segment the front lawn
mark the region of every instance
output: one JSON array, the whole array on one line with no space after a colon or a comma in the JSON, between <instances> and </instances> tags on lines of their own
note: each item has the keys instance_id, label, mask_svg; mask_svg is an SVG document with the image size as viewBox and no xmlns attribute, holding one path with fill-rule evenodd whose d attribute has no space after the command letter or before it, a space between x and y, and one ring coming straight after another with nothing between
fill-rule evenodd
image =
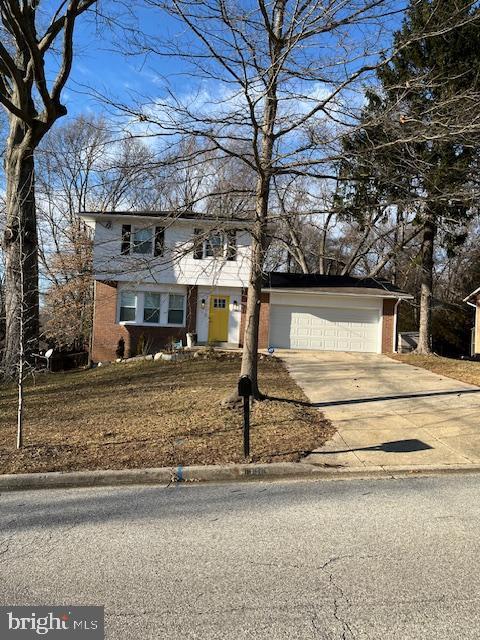
<instances>
[{"instance_id":1,"label":"front lawn","mask_svg":"<svg viewBox=\"0 0 480 640\"><path fill-rule=\"evenodd\" d=\"M122 364L68 373L41 374L26 390L24 449L18 452L15 448L16 410L16 389L0 387L0 473L67 471L86 469L111 469L242 462L241 411L222 408L219 402L236 387L240 365L239 355L224 355L216 354L176 363L146 362ZM332 434L332 428L317 409L293 402L265 401L254 405L251 420L251 452L253 462L298 461L304 452L320 446ZM270 395L295 401L307 400L279 360L270 358L259 362L259 375L262 390Z\"/></svg>"},{"instance_id":2,"label":"front lawn","mask_svg":"<svg viewBox=\"0 0 480 640\"><path fill-rule=\"evenodd\" d=\"M460 360L432 355L427 356L412 354L395 354L390 357L396 360L415 366L423 368L438 374L472 384L480 386L480 361Z\"/></svg>"}]
</instances>

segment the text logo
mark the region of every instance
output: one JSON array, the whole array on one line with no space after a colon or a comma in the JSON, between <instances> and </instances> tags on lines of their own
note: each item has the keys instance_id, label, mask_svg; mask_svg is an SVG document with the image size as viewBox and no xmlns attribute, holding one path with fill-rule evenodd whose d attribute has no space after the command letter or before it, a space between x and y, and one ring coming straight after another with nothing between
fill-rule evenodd
<instances>
[{"instance_id":1,"label":"text logo","mask_svg":"<svg viewBox=\"0 0 480 640\"><path fill-rule=\"evenodd\" d=\"M55 607L41 606L37 607L19 606L0 607L0 640L29 640L43 638L55 640L104 640L104 607L94 606L79 606Z\"/></svg>"}]
</instances>

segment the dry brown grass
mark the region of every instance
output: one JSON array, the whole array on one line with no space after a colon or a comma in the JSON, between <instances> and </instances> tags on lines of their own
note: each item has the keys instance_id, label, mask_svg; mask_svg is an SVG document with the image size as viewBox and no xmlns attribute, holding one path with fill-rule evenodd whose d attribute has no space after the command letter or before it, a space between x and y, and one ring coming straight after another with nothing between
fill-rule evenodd
<instances>
[{"instance_id":1,"label":"dry brown grass","mask_svg":"<svg viewBox=\"0 0 480 640\"><path fill-rule=\"evenodd\" d=\"M480 386L480 361L459 360L432 355L427 356L412 354L396 354L391 356L393 359L415 366L423 368L438 374L468 383Z\"/></svg>"},{"instance_id":2,"label":"dry brown grass","mask_svg":"<svg viewBox=\"0 0 480 640\"><path fill-rule=\"evenodd\" d=\"M222 408L219 402L235 388L239 371L239 356L215 356L175 363L149 362L122 364L86 371L41 375L26 389L25 448L18 453L15 449L15 388L0 388L0 473L59 471L108 468L112 469L242 462L241 412ZM252 462L298 461L303 453L321 445L333 431L318 410L301 404L275 401L265 401L254 405L252 414L251 441ZM280 361L273 358L259 362L261 389L269 395L296 401L307 401L302 391L293 381Z\"/></svg>"}]
</instances>

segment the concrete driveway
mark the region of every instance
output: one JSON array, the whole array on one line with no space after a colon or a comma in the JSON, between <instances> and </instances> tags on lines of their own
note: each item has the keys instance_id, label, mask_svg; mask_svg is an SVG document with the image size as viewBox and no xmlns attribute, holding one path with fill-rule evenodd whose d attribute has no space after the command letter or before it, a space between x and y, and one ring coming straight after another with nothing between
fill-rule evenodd
<instances>
[{"instance_id":1,"label":"concrete driveway","mask_svg":"<svg viewBox=\"0 0 480 640\"><path fill-rule=\"evenodd\" d=\"M320 408L337 429L335 436L321 449L311 453L304 461L315 464L344 467L436 466L480 464L480 388L432 373L416 367L397 362L383 355L353 353L281 351L277 354L284 360L291 374L314 405Z\"/></svg>"}]
</instances>

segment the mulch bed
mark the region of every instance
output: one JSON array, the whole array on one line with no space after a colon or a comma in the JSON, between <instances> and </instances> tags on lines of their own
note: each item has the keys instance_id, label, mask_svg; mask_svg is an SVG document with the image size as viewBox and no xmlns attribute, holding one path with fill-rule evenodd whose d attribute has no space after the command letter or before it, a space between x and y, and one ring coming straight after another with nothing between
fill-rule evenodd
<instances>
[{"instance_id":1,"label":"mulch bed","mask_svg":"<svg viewBox=\"0 0 480 640\"><path fill-rule=\"evenodd\" d=\"M159 362L130 363L66 373L40 374L28 385L25 395L24 449L15 450L16 413L16 390L12 387L0 387L0 473L13 473L102 469L115 469L244 462L242 455L242 411L223 408L220 401L236 389L240 366L238 354L204 353L197 358L175 363ZM302 391L291 378L281 361L272 357L259 361L259 378L262 392L280 399L254 403L251 419L251 462L297 461L307 452L322 445L333 434L333 428L317 409L310 407Z\"/></svg>"}]
</instances>

